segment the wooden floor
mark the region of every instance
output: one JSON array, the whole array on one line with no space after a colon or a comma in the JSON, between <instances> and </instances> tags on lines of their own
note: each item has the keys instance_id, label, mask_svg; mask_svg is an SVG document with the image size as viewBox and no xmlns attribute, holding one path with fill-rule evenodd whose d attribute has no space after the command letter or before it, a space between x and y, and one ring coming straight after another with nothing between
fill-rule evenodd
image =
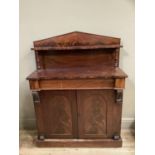
<instances>
[{"instance_id":1,"label":"wooden floor","mask_svg":"<svg viewBox=\"0 0 155 155\"><path fill-rule=\"evenodd\" d=\"M34 137L36 137L36 133L35 131L25 130L21 130L20 133L20 155L134 155L135 150L134 147L134 131L132 130L124 130L122 131L123 147L121 148L38 148L34 145L33 140Z\"/></svg>"}]
</instances>

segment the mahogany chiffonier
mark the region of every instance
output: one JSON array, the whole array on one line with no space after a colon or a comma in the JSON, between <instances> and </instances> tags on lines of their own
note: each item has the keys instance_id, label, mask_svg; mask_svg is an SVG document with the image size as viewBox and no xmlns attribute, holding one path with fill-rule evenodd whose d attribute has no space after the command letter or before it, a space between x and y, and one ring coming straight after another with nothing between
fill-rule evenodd
<instances>
[{"instance_id":1,"label":"mahogany chiffonier","mask_svg":"<svg viewBox=\"0 0 155 155\"><path fill-rule=\"evenodd\" d=\"M75 31L73 32L37 41L34 41L34 47L31 49L34 50L37 70L27 77L32 93L35 110L37 125L38 137L36 141L37 146L42 147L122 147L122 140L120 135L121 127L122 104L123 100L123 90L125 86L125 79L127 76L119 67L119 61L120 39L118 38L104 36Z\"/></svg>"}]
</instances>

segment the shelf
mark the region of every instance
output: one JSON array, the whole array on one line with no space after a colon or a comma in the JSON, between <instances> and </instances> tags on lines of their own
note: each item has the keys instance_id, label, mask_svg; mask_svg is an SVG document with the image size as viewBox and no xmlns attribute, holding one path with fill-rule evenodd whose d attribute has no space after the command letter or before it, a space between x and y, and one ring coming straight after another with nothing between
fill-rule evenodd
<instances>
[{"instance_id":1,"label":"shelf","mask_svg":"<svg viewBox=\"0 0 155 155\"><path fill-rule=\"evenodd\" d=\"M31 50L40 51L56 50L76 50L80 49L78 50L84 49L82 50L89 49L106 49L110 48L108 49L113 48L120 48L123 46L121 45L113 44L115 45L98 45L94 46L96 45L92 46L72 46L64 47L66 46L59 47L61 46L57 47L52 46L54 47L49 46L45 47L46 46L42 47L37 47L31 48Z\"/></svg>"}]
</instances>

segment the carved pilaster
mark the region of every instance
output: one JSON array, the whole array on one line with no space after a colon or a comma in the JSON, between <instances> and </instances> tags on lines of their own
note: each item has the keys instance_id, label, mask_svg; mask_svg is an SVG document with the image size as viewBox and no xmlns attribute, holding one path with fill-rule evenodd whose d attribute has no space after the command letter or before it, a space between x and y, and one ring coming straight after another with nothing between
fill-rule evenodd
<instances>
[{"instance_id":1,"label":"carved pilaster","mask_svg":"<svg viewBox=\"0 0 155 155\"><path fill-rule=\"evenodd\" d=\"M123 100L123 90L116 90L116 103L122 104Z\"/></svg>"},{"instance_id":2,"label":"carved pilaster","mask_svg":"<svg viewBox=\"0 0 155 155\"><path fill-rule=\"evenodd\" d=\"M38 93L38 91L34 91L32 92L33 102L36 103L40 103L39 91Z\"/></svg>"}]
</instances>

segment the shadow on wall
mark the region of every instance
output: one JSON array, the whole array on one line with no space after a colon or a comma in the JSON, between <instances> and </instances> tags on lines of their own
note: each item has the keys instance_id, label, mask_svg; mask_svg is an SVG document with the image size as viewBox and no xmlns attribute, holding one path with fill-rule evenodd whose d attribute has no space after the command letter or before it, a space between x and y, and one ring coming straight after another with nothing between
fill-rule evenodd
<instances>
[{"instance_id":1,"label":"shadow on wall","mask_svg":"<svg viewBox=\"0 0 155 155\"><path fill-rule=\"evenodd\" d=\"M34 57L34 53L32 51L28 50L23 53L25 53L20 59L20 80L21 78L19 85L19 108L20 118L19 123L20 129L32 129L36 128L36 125L34 111L34 105L33 105L31 92L29 88L29 83L26 79L27 75L29 75L34 69L35 71L35 62L33 61ZM33 60L29 62L31 63L27 63L29 59L30 61L31 59ZM29 49L28 47L27 49Z\"/></svg>"},{"instance_id":2,"label":"shadow on wall","mask_svg":"<svg viewBox=\"0 0 155 155\"><path fill-rule=\"evenodd\" d=\"M130 76L134 74L130 72L130 70L133 71L135 70L132 68L130 68L135 66L128 66L127 62L125 62L130 55L129 54L123 47L120 51L120 66L119 64L120 68L121 68L128 74L128 78L126 79L125 90L124 88L123 105L123 112L122 116L123 116L122 126L123 128L134 129L135 127L134 113L135 99L134 100L135 96L135 88L134 79L132 78L135 78ZM125 67L128 67L128 69L125 69ZM130 64L132 64L131 62ZM126 72L127 71L129 72Z\"/></svg>"},{"instance_id":3,"label":"shadow on wall","mask_svg":"<svg viewBox=\"0 0 155 155\"><path fill-rule=\"evenodd\" d=\"M20 125L20 129L35 129L36 127L36 123L34 117L35 119L34 112L34 108L32 100L31 92L26 90L26 88L24 88L27 84L28 86L28 81L24 80L26 81L21 82L20 87L20 123L19 121Z\"/></svg>"}]
</instances>

